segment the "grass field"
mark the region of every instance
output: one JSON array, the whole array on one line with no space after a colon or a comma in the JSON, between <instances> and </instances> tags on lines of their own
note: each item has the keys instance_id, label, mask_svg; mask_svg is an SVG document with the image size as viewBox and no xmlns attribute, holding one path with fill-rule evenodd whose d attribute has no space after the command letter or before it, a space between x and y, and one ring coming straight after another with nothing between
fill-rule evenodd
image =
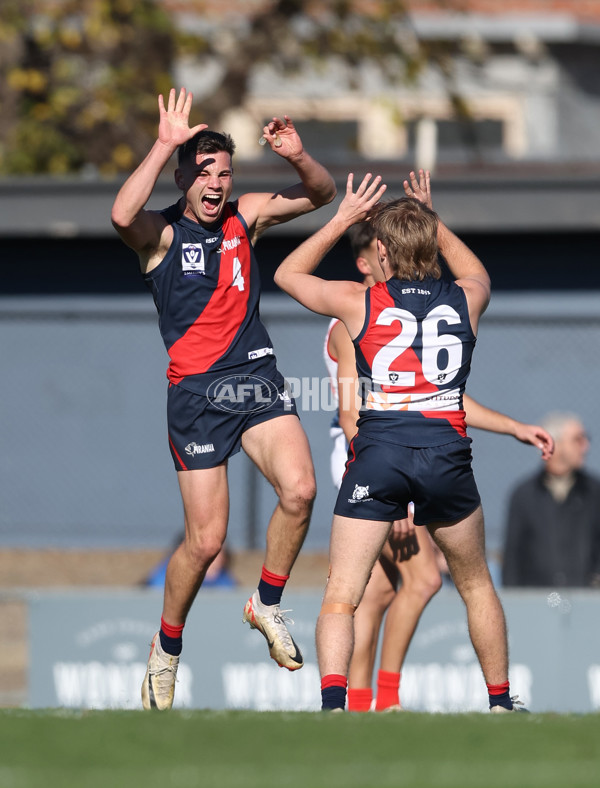
<instances>
[{"instance_id":1,"label":"grass field","mask_svg":"<svg viewBox=\"0 0 600 788\"><path fill-rule=\"evenodd\" d=\"M0 710L0 788L196 788L271 788L381 788L405 786L447 788L576 788L600 785L600 715L490 714L436 715L415 713L383 714L348 714L206 711L154 713L107 711L96 712Z\"/></svg>"}]
</instances>

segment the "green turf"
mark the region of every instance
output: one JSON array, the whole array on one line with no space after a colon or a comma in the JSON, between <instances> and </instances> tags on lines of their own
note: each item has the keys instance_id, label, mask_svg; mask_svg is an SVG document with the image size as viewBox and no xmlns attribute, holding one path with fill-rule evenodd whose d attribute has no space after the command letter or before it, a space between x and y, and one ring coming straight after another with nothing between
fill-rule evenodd
<instances>
[{"instance_id":1,"label":"green turf","mask_svg":"<svg viewBox=\"0 0 600 788\"><path fill-rule=\"evenodd\" d=\"M380 788L410 786L417 788L575 788L600 785L600 715L490 714L438 715L411 713L387 714L359 714L220 712L205 711L154 713L106 711L91 712L0 710L0 788L193 788Z\"/></svg>"}]
</instances>

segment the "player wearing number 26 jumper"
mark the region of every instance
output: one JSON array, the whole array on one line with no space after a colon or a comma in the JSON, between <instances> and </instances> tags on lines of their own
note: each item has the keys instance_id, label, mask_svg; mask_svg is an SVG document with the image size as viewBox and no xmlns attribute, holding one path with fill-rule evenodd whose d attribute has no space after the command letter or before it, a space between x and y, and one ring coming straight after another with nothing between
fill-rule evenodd
<instances>
[{"instance_id":1,"label":"player wearing number 26 jumper","mask_svg":"<svg viewBox=\"0 0 600 788\"><path fill-rule=\"evenodd\" d=\"M490 576L485 557L483 515L471 465L470 441L466 436L462 399L480 318L490 299L490 281L482 262L441 222L431 207L430 173L421 172L403 183L407 197L377 205L385 190L380 178L368 174L354 192L353 174L349 174L345 195L334 218L287 257L276 272L275 283L314 312L341 319L353 341L362 395L358 431L350 443L346 467L334 511L330 547L330 573L316 630L317 653L321 677L322 709L344 709L348 671L354 643L354 614L394 521L406 517L409 503L414 501L414 523L425 524L445 556L455 584L466 606L470 635L488 687L490 709L508 711L515 709L509 693L507 636L503 610ZM366 290L360 282L325 281L311 274L320 261L351 225L370 218L377 238L377 253L385 280ZM443 281L438 256L441 252L455 281Z\"/></svg>"}]
</instances>

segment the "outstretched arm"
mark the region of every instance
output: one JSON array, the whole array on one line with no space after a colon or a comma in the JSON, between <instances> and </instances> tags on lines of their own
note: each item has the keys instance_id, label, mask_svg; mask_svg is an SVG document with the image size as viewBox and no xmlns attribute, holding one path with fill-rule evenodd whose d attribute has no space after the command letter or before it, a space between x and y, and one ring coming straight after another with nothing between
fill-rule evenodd
<instances>
[{"instance_id":1,"label":"outstretched arm","mask_svg":"<svg viewBox=\"0 0 600 788\"><path fill-rule=\"evenodd\" d=\"M550 434L542 427L535 425L525 424L497 411L488 408L464 394L463 399L467 426L503 434L511 435L521 442L530 444L540 450L542 460L548 460L554 450L554 441Z\"/></svg>"},{"instance_id":2,"label":"outstretched arm","mask_svg":"<svg viewBox=\"0 0 600 788\"><path fill-rule=\"evenodd\" d=\"M353 190L353 174L349 173L347 182L346 193L334 217L322 228L306 240L286 257L275 273L274 281L279 287L308 308L317 313L339 317L344 320L352 336L355 336L345 320L352 311L347 311L346 296L364 298L364 287L357 282L343 281L326 281L311 274L325 255L335 244L352 224L366 219L370 211L382 196L386 188L381 182L381 176L376 176L371 182L372 174L367 174L355 192Z\"/></svg>"},{"instance_id":3,"label":"outstretched arm","mask_svg":"<svg viewBox=\"0 0 600 788\"><path fill-rule=\"evenodd\" d=\"M491 288L489 275L479 259L440 219L438 226L438 245L457 284L463 288L467 297L473 330L476 333L479 318L486 309L490 299ZM417 199L432 208L430 177L429 171L419 170L418 178L414 171L409 174L409 179L404 181L403 186L407 196Z\"/></svg>"},{"instance_id":4,"label":"outstretched arm","mask_svg":"<svg viewBox=\"0 0 600 788\"><path fill-rule=\"evenodd\" d=\"M291 119L286 114L283 119L275 117L263 128L263 138L277 155L289 162L298 174L301 182L275 193L249 193L241 196L239 204L241 212L252 231L253 242L270 226L288 221L318 208L330 202L336 196L336 186L331 174L304 149L301 139Z\"/></svg>"},{"instance_id":5,"label":"outstretched arm","mask_svg":"<svg viewBox=\"0 0 600 788\"><path fill-rule=\"evenodd\" d=\"M139 253L142 261L149 258L160 245L161 234L166 224L160 215L143 209L151 195L160 174L179 145L185 143L201 130L208 128L204 123L189 128L189 116L192 104L192 95L182 87L177 97L175 89L171 89L166 109L162 95L158 95L159 117L158 138L144 160L125 182L119 191L112 208L111 221L125 243Z\"/></svg>"}]
</instances>

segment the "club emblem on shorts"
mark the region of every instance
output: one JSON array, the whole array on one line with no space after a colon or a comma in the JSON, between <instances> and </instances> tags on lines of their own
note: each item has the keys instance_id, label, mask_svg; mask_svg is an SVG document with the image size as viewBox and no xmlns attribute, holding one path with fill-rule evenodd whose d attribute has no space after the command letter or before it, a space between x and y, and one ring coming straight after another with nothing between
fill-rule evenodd
<instances>
[{"instance_id":1,"label":"club emblem on shorts","mask_svg":"<svg viewBox=\"0 0 600 788\"><path fill-rule=\"evenodd\" d=\"M355 484L355 488L352 495L353 500L357 500L356 501L365 499L369 494L369 486L362 486Z\"/></svg>"},{"instance_id":2,"label":"club emblem on shorts","mask_svg":"<svg viewBox=\"0 0 600 788\"><path fill-rule=\"evenodd\" d=\"M205 275L205 269L204 252L202 244L182 243L182 270L185 276L196 275Z\"/></svg>"}]
</instances>

